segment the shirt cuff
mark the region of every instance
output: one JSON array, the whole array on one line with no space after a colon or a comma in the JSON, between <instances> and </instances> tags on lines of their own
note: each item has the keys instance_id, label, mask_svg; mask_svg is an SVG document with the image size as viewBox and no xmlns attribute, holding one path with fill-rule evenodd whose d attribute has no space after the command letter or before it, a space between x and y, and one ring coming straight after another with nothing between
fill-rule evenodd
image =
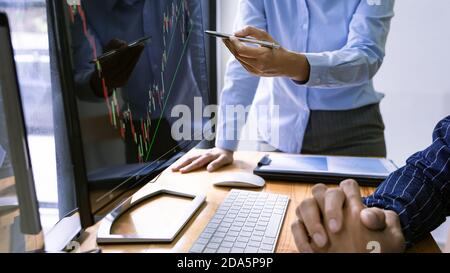
<instances>
[{"instance_id":1,"label":"shirt cuff","mask_svg":"<svg viewBox=\"0 0 450 273\"><path fill-rule=\"evenodd\" d=\"M226 150L232 151L236 151L239 143L239 141L229 140L216 139L216 147L219 148Z\"/></svg>"},{"instance_id":2,"label":"shirt cuff","mask_svg":"<svg viewBox=\"0 0 450 273\"><path fill-rule=\"evenodd\" d=\"M326 60L321 53L304 53L304 55L307 59L309 63L310 67L310 74L309 79L305 82L294 81L296 84L303 85L307 87L320 87L326 84L326 76L328 73L328 67L325 63L324 65L324 60Z\"/></svg>"}]
</instances>

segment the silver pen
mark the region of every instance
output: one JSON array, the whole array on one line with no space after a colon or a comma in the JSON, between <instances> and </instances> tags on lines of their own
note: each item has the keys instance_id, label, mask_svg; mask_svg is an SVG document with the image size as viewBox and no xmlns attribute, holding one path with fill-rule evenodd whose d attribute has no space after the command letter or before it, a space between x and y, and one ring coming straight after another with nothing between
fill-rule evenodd
<instances>
[{"instance_id":1,"label":"silver pen","mask_svg":"<svg viewBox=\"0 0 450 273\"><path fill-rule=\"evenodd\" d=\"M273 49L278 49L282 47L279 44L271 42L258 40L253 38L235 37L239 40L246 43L249 43L261 45L261 46ZM228 34L212 31L206 30L208 31L205 31L206 34L217 37L227 39L229 39L235 35Z\"/></svg>"}]
</instances>

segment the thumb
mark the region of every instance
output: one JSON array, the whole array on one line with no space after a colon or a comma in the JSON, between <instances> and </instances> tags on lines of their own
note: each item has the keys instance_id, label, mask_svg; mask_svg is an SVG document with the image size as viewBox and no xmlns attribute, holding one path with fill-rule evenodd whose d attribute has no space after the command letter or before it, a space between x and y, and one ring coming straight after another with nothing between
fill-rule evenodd
<instances>
[{"instance_id":1,"label":"thumb","mask_svg":"<svg viewBox=\"0 0 450 273\"><path fill-rule=\"evenodd\" d=\"M377 208L364 208L360 213L361 222L362 222L364 226L370 230L376 231L380 231L385 229L386 227L386 218L384 210Z\"/></svg>"},{"instance_id":2,"label":"thumb","mask_svg":"<svg viewBox=\"0 0 450 273\"><path fill-rule=\"evenodd\" d=\"M243 29L236 32L235 35L235 36L240 37L248 37L248 36L252 37L256 39L268 41L273 41L273 39L266 31L250 26L248 26Z\"/></svg>"}]
</instances>

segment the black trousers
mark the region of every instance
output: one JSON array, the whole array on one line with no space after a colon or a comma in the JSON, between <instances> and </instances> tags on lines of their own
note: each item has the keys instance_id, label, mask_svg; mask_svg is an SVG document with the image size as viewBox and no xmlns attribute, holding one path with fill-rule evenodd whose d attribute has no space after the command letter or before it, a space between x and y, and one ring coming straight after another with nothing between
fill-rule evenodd
<instances>
[{"instance_id":1,"label":"black trousers","mask_svg":"<svg viewBox=\"0 0 450 273\"><path fill-rule=\"evenodd\" d=\"M309 122L305 134L301 154L308 154L333 155L344 156L377 157L386 157L386 147L384 133L385 126L380 111L379 104L373 104L356 109L341 111L311 111Z\"/></svg>"}]
</instances>

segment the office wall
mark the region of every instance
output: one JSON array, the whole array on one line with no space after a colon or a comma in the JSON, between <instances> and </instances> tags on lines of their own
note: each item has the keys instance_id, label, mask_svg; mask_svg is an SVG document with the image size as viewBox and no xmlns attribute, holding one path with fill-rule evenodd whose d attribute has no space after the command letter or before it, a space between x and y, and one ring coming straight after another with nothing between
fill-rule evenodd
<instances>
[{"instance_id":1,"label":"office wall","mask_svg":"<svg viewBox=\"0 0 450 273\"><path fill-rule=\"evenodd\" d=\"M386 95L381 107L386 126L386 137L388 149L388 156L398 164L402 165L410 154L425 147L431 143L431 133L436 123L445 116L450 115L450 31L448 27L450 23L450 1L446 0L425 1L421 0L397 0L395 9L396 15L392 22L392 26L387 46L387 54L384 64L375 79L375 87ZM238 0L222 0L218 6L219 22L219 30L226 32L232 32L234 19L236 12ZM230 55L224 46L219 45L219 90L221 90L226 63ZM438 232L438 241L445 241L445 235Z\"/></svg>"}]
</instances>

